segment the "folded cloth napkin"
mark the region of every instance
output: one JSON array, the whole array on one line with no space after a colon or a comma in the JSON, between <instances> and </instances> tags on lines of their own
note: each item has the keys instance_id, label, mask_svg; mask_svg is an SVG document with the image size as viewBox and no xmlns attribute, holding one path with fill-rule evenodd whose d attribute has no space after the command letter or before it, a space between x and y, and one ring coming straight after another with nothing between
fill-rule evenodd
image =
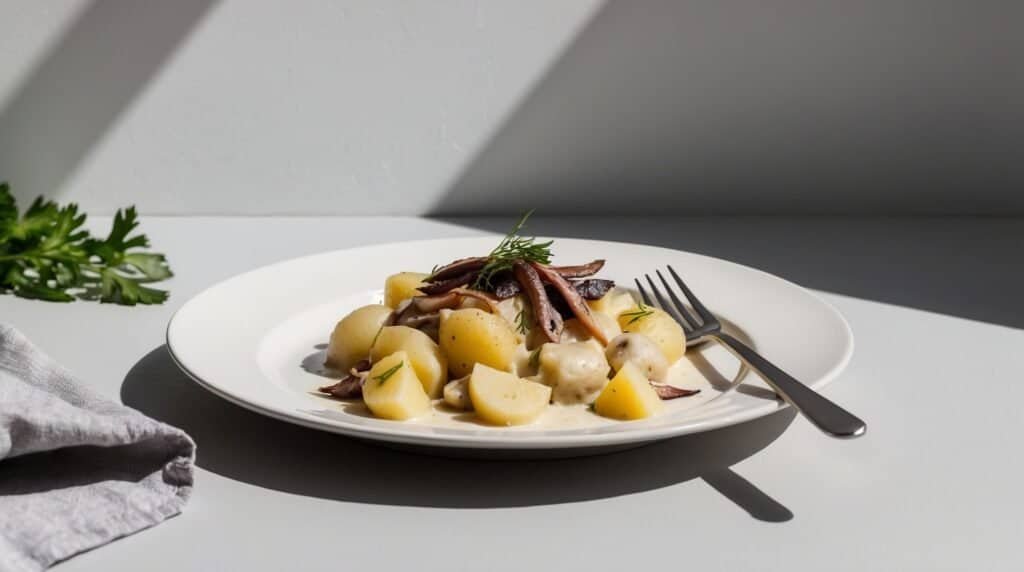
<instances>
[{"instance_id":1,"label":"folded cloth napkin","mask_svg":"<svg viewBox=\"0 0 1024 572\"><path fill-rule=\"evenodd\" d=\"M195 446L191 438L181 430L162 423L104 397L82 384L13 328L0 323L0 571L39 571L58 561L151 526L179 513L191 492Z\"/></svg>"}]
</instances>

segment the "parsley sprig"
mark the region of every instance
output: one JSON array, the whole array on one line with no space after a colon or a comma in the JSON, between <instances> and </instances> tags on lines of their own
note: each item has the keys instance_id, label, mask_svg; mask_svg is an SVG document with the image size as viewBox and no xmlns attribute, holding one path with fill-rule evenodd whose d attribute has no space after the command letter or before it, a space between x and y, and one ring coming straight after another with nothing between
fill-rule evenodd
<instances>
[{"instance_id":1,"label":"parsley sprig","mask_svg":"<svg viewBox=\"0 0 1024 572\"><path fill-rule=\"evenodd\" d=\"M640 302L637 309L632 311L622 313L621 316L629 317L628 325L632 324L654 313L653 309L647 306L642 302Z\"/></svg>"},{"instance_id":2,"label":"parsley sprig","mask_svg":"<svg viewBox=\"0 0 1024 572\"><path fill-rule=\"evenodd\" d=\"M530 210L521 216L519 220L513 228L491 252L488 256L488 261L478 275L473 285L473 289L484 290L489 290L493 288L492 279L498 273L510 270L516 261L536 262L542 264L549 264L552 256L551 247L554 241L537 242L535 237L523 237L518 235L534 211Z\"/></svg>"},{"instance_id":3,"label":"parsley sprig","mask_svg":"<svg viewBox=\"0 0 1024 572\"><path fill-rule=\"evenodd\" d=\"M172 277L164 255L140 250L149 246L148 238L142 234L132 234L138 225L137 212L133 206L116 212L110 233L103 239L92 237L83 227L86 217L73 202L62 206L39 197L20 215L8 184L0 184L0 291L26 298L69 303L77 298L126 305L163 303L169 293L146 285Z\"/></svg>"}]
</instances>

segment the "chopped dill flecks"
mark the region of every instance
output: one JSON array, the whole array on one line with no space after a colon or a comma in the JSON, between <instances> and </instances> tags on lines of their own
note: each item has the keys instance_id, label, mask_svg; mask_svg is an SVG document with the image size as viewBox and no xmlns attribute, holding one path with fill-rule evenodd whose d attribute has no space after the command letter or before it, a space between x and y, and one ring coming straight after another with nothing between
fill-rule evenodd
<instances>
[{"instance_id":1,"label":"chopped dill flecks","mask_svg":"<svg viewBox=\"0 0 1024 572\"><path fill-rule=\"evenodd\" d=\"M654 310L650 307L646 306L643 302L640 302L637 310L622 313L620 316L630 318L626 325L632 324L637 321L653 314Z\"/></svg>"},{"instance_id":2,"label":"chopped dill flecks","mask_svg":"<svg viewBox=\"0 0 1024 572\"><path fill-rule=\"evenodd\" d=\"M390 368L381 374L373 378L380 385L382 385L395 374L398 370L402 368L405 362L403 361Z\"/></svg>"}]
</instances>

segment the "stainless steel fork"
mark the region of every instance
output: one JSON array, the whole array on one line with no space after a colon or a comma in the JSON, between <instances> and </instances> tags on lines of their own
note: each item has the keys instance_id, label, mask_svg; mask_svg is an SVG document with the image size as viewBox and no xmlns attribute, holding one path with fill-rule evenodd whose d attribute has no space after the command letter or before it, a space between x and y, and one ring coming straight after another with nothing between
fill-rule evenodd
<instances>
[{"instance_id":1,"label":"stainless steel fork","mask_svg":"<svg viewBox=\"0 0 1024 572\"><path fill-rule=\"evenodd\" d=\"M672 267L668 266L669 272L699 318L694 316L676 294L660 270L655 270L672 304L662 293L649 274L644 275L660 307L671 315L684 329L688 343L712 339L718 341L752 369L774 389L777 394L794 407L822 431L834 437L845 438L857 437L865 433L866 425L862 420L809 388L767 360L741 341L722 331L721 323L700 301L686 285ZM639 279L634 279L645 304L655 306L653 301Z\"/></svg>"}]
</instances>

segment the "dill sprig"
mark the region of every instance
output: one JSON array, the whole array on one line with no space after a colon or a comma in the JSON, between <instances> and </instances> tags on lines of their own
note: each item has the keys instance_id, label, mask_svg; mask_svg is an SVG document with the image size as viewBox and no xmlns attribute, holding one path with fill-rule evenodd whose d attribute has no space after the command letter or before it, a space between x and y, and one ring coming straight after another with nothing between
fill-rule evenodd
<instances>
[{"instance_id":1,"label":"dill sprig","mask_svg":"<svg viewBox=\"0 0 1024 572\"><path fill-rule=\"evenodd\" d=\"M622 313L621 316L629 317L631 319L626 323L629 325L654 313L653 309L647 306L643 302L639 302L637 310Z\"/></svg>"},{"instance_id":2,"label":"dill sprig","mask_svg":"<svg viewBox=\"0 0 1024 572\"><path fill-rule=\"evenodd\" d=\"M395 374L398 370L402 368L405 362L403 361L390 368L381 374L373 378L380 385L382 385Z\"/></svg>"},{"instance_id":3,"label":"dill sprig","mask_svg":"<svg viewBox=\"0 0 1024 572\"><path fill-rule=\"evenodd\" d=\"M523 237L518 235L535 210L531 209L523 215L512 229L488 256L488 260L478 275L472 287L479 290L489 290L493 288L492 279L498 273L510 270L516 261L534 262L542 264L549 264L552 256L551 247L554 241L537 242L535 237Z\"/></svg>"},{"instance_id":4,"label":"dill sprig","mask_svg":"<svg viewBox=\"0 0 1024 572\"><path fill-rule=\"evenodd\" d=\"M516 329L519 334L526 335L532 327L532 321L525 310L520 310L515 317Z\"/></svg>"}]
</instances>

